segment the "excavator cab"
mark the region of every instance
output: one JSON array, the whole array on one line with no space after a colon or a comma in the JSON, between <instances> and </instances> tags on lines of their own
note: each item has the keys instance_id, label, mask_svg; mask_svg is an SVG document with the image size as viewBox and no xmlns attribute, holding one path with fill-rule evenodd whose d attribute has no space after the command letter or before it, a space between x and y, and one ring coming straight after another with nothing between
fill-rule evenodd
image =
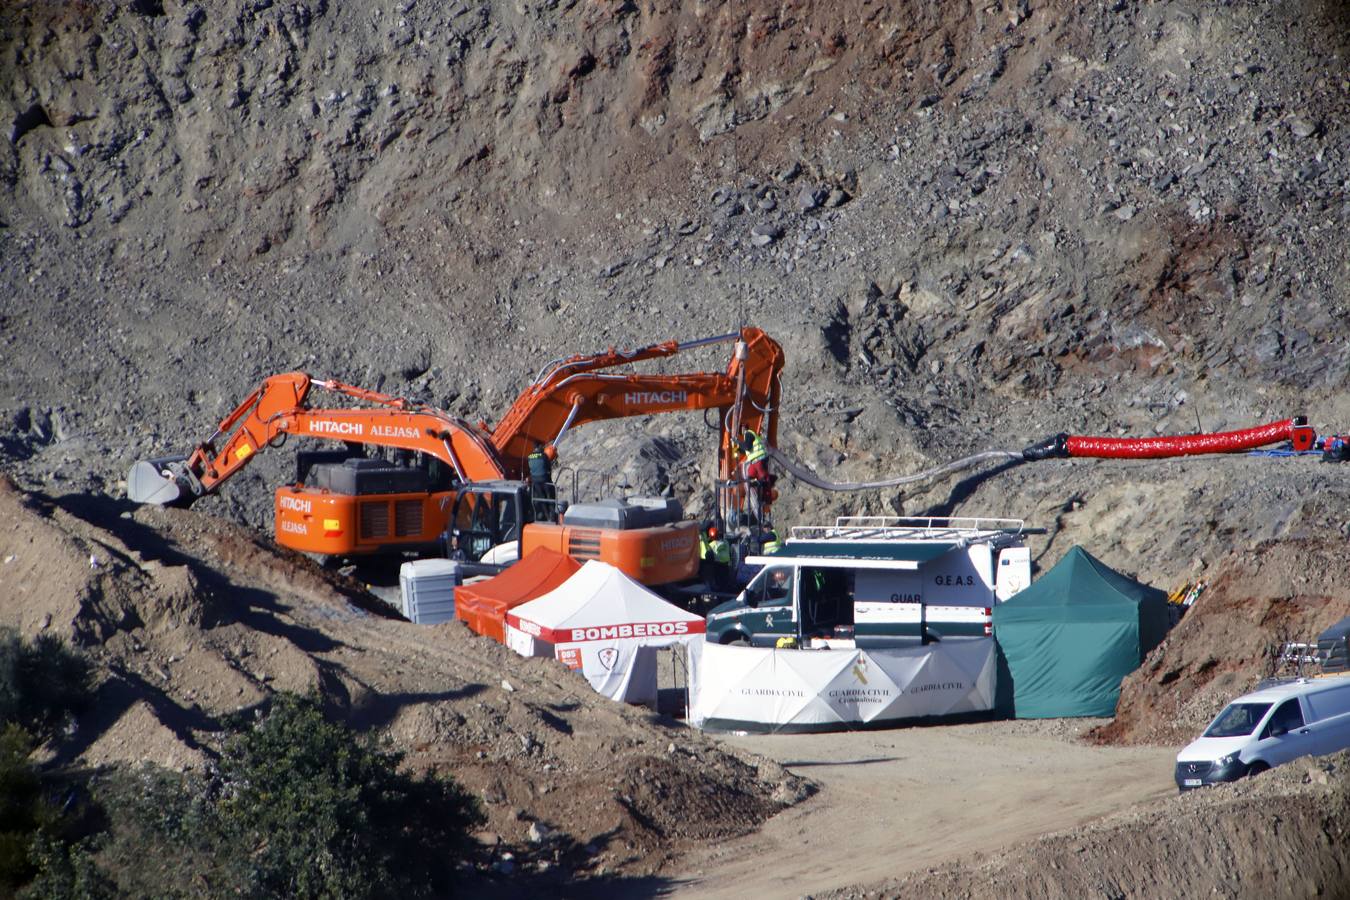
<instances>
[{"instance_id":1,"label":"excavator cab","mask_svg":"<svg viewBox=\"0 0 1350 900\"><path fill-rule=\"evenodd\" d=\"M681 505L667 498L629 498L551 507L552 516L535 518L535 502L526 483L500 480L462 484L454 500L443 542L447 557L461 561L461 575L495 574L537 548L545 548L581 561L595 559L607 562L644 584L659 585L688 581L697 575L698 522L683 519Z\"/></svg>"},{"instance_id":2,"label":"excavator cab","mask_svg":"<svg viewBox=\"0 0 1350 900\"><path fill-rule=\"evenodd\" d=\"M494 570L518 560L523 529L530 521L531 506L526 486L518 482L490 481L462 485L455 497L445 537L447 556L469 563L480 563Z\"/></svg>"}]
</instances>

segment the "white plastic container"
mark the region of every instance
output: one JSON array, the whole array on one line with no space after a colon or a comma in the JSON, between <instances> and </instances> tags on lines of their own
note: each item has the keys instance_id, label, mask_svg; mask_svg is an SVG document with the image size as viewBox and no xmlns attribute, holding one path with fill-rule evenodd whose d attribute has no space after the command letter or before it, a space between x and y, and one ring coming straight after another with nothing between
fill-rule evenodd
<instances>
[{"instance_id":1,"label":"white plastic container","mask_svg":"<svg viewBox=\"0 0 1350 900\"><path fill-rule=\"evenodd\" d=\"M401 609L404 616L414 623L423 624L434 624L455 619L454 589L460 582L459 562L445 559L426 559L403 563L400 569Z\"/></svg>"}]
</instances>

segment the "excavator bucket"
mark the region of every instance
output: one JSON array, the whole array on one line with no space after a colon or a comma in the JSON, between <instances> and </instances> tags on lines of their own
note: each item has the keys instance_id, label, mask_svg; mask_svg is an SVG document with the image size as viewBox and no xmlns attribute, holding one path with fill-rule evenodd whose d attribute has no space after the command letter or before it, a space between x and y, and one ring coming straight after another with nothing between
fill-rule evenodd
<instances>
[{"instance_id":1,"label":"excavator bucket","mask_svg":"<svg viewBox=\"0 0 1350 900\"><path fill-rule=\"evenodd\" d=\"M176 472L188 457L179 455L138 461L131 468L127 477L127 497L133 502L141 504L172 505L185 505L195 498Z\"/></svg>"}]
</instances>

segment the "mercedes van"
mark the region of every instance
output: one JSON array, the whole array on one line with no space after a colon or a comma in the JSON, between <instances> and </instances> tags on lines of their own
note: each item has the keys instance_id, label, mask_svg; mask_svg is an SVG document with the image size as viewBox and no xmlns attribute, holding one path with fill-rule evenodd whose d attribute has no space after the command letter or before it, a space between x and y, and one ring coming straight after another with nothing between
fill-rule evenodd
<instances>
[{"instance_id":1,"label":"mercedes van","mask_svg":"<svg viewBox=\"0 0 1350 900\"><path fill-rule=\"evenodd\" d=\"M1019 520L961 518L903 519L892 517L842 517L832 526L795 526L781 550L771 555L750 557L746 563L763 567L740 595L708 612L706 640L714 643L790 647L833 646L879 648L990 636L992 606L1030 585L1030 552L1024 537L1039 532Z\"/></svg>"},{"instance_id":2,"label":"mercedes van","mask_svg":"<svg viewBox=\"0 0 1350 900\"><path fill-rule=\"evenodd\" d=\"M1342 675L1280 682L1262 688L1231 701L1199 738L1179 752L1174 776L1179 789L1183 791L1213 783L1234 781L1306 755L1325 755L1350 747L1350 676Z\"/></svg>"}]
</instances>

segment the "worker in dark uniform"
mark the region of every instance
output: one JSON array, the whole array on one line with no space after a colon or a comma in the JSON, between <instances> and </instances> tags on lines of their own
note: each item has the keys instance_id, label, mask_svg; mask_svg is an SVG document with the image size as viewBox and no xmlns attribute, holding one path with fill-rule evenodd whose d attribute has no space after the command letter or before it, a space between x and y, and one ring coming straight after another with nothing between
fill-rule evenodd
<instances>
[{"instance_id":1,"label":"worker in dark uniform","mask_svg":"<svg viewBox=\"0 0 1350 900\"><path fill-rule=\"evenodd\" d=\"M551 465L552 457L551 448L545 448L541 442L536 442L533 451L527 456L527 461L534 515L537 521L556 521L557 515L555 486L552 479Z\"/></svg>"}]
</instances>

